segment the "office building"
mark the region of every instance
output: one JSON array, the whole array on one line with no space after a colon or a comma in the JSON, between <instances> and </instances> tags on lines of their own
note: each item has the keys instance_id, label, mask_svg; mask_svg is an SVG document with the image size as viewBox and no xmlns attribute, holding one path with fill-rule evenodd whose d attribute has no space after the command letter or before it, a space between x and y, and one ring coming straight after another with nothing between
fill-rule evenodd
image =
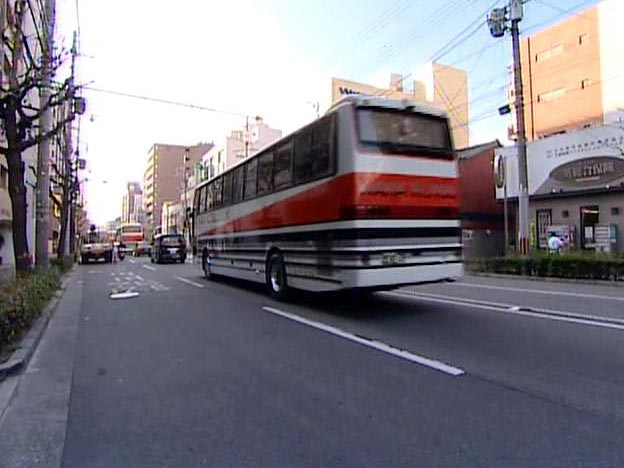
<instances>
[{"instance_id":1,"label":"office building","mask_svg":"<svg viewBox=\"0 0 624 468\"><path fill-rule=\"evenodd\" d=\"M201 156L210 150L212 143L202 143L187 146L156 143L149 149L147 165L144 175L143 186L143 203L147 230L153 233L159 232L161 217L162 205L165 201L176 202L183 191L185 175L185 166L190 172L200 161ZM185 162L185 155L188 159Z\"/></svg>"},{"instance_id":2,"label":"office building","mask_svg":"<svg viewBox=\"0 0 624 468\"><path fill-rule=\"evenodd\" d=\"M532 35L523 37L521 45L521 57L527 140L535 140L551 135L592 126L624 121L624 50L622 44L621 19L624 15L624 3L620 0L605 0L599 4ZM515 126L511 125L509 135L515 138ZM512 85L509 94L510 102L515 98Z\"/></svg>"}]
</instances>

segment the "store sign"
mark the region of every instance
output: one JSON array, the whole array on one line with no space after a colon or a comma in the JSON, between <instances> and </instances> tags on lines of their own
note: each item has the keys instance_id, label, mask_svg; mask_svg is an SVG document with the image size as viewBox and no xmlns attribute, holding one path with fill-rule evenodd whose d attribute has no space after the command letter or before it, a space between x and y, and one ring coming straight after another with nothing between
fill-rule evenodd
<instances>
[{"instance_id":1,"label":"store sign","mask_svg":"<svg viewBox=\"0 0 624 468\"><path fill-rule=\"evenodd\" d=\"M604 184L612 181L624 176L624 160L611 157L597 157L573 161L562 165L554 169L550 174L551 178L567 185L582 186L593 186L599 184Z\"/></svg>"},{"instance_id":2,"label":"store sign","mask_svg":"<svg viewBox=\"0 0 624 468\"><path fill-rule=\"evenodd\" d=\"M527 143L527 157L528 187L529 195L558 195L581 190L607 190L616 186L624 186L624 124L610 124L552 136ZM496 149L496 157L505 159L504 169L505 185L501 184L501 180L496 180L496 197L501 200L505 197L505 187L509 198L517 197L519 193L519 168L517 146ZM495 160L494 172L498 179L498 160Z\"/></svg>"},{"instance_id":3,"label":"store sign","mask_svg":"<svg viewBox=\"0 0 624 468\"><path fill-rule=\"evenodd\" d=\"M339 88L339 93L342 95L358 95L362 94L361 92L353 89L341 86Z\"/></svg>"}]
</instances>

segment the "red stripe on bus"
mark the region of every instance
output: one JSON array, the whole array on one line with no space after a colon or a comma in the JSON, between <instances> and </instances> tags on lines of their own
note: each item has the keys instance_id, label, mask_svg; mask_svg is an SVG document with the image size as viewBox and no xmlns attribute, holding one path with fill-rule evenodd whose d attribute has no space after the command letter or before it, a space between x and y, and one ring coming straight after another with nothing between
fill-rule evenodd
<instances>
[{"instance_id":1,"label":"red stripe on bus","mask_svg":"<svg viewBox=\"0 0 624 468\"><path fill-rule=\"evenodd\" d=\"M344 220L365 219L459 219L458 182L456 178L370 173L353 173L337 177L306 191L278 201L255 212L230 221L203 234L210 235L221 233L248 231Z\"/></svg>"}]
</instances>

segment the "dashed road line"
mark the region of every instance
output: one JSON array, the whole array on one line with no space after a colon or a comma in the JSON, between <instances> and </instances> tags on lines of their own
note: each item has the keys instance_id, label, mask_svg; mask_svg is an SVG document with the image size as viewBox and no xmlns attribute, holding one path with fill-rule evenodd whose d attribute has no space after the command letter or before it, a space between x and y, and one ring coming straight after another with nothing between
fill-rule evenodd
<instances>
[{"instance_id":1,"label":"dashed road line","mask_svg":"<svg viewBox=\"0 0 624 468\"><path fill-rule=\"evenodd\" d=\"M465 374L464 370L437 360L414 354L406 350L397 348L382 342L372 339L363 337L320 322L313 321L294 314L286 312L270 307L265 306L261 308L265 311L328 333L357 343L377 350L430 368L455 377Z\"/></svg>"},{"instance_id":2,"label":"dashed road line","mask_svg":"<svg viewBox=\"0 0 624 468\"><path fill-rule=\"evenodd\" d=\"M189 284L199 288L203 288L206 287L202 284L198 283L195 282L182 277L177 276L173 277L178 280L187 284Z\"/></svg>"},{"instance_id":3,"label":"dashed road line","mask_svg":"<svg viewBox=\"0 0 624 468\"><path fill-rule=\"evenodd\" d=\"M143 265L142 267L148 270L152 271L156 271L156 268L148 265Z\"/></svg>"}]
</instances>

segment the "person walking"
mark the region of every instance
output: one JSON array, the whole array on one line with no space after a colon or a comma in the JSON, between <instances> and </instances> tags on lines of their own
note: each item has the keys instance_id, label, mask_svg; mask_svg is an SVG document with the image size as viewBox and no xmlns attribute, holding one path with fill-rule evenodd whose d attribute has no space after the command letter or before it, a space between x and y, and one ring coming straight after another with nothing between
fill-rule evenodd
<instances>
[{"instance_id":1,"label":"person walking","mask_svg":"<svg viewBox=\"0 0 624 468\"><path fill-rule=\"evenodd\" d=\"M563 242L561 240L556 234L555 232L551 232L548 240L548 244L549 252L552 254L556 253L560 253L561 250L563 246Z\"/></svg>"}]
</instances>

